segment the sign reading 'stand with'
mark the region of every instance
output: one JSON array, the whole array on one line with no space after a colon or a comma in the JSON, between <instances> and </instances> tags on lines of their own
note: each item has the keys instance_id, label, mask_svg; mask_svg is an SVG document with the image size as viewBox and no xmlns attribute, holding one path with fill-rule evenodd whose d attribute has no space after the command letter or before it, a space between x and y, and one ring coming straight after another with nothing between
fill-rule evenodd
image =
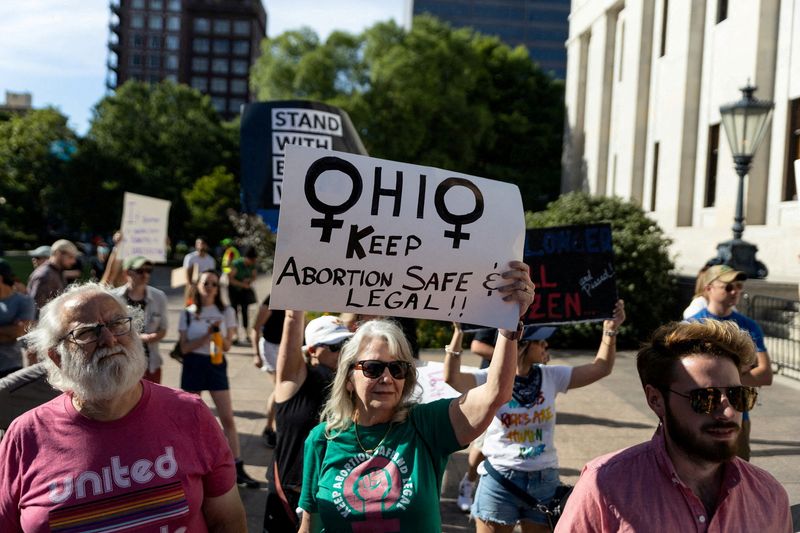
<instances>
[{"instance_id":1,"label":"sign reading 'stand with'","mask_svg":"<svg viewBox=\"0 0 800 533\"><path fill-rule=\"evenodd\" d=\"M242 195L243 211L253 213L265 210L274 210L280 207L285 176L286 148L290 145L357 153L366 155L366 151L346 112L338 108L317 102L295 100L253 103L245 105L241 121L241 141Z\"/></svg>"},{"instance_id":2,"label":"sign reading 'stand with'","mask_svg":"<svg viewBox=\"0 0 800 533\"><path fill-rule=\"evenodd\" d=\"M278 238L273 271L271 307L412 317L467 322L494 327L515 329L519 314L517 307L504 302L497 288L508 283L500 277L511 260L523 258L524 218L519 190L514 185L438 169L289 144L284 146L283 181Z\"/></svg>"}]
</instances>

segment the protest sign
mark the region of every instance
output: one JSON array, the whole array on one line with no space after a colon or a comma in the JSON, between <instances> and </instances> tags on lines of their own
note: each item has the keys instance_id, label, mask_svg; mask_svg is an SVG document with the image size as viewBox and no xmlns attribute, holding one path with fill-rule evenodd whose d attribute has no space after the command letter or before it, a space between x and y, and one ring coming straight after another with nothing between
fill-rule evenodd
<instances>
[{"instance_id":1,"label":"protest sign","mask_svg":"<svg viewBox=\"0 0 800 533\"><path fill-rule=\"evenodd\" d=\"M333 106L311 101L291 100L245 104L241 120L241 172L242 208L245 213L259 213L268 221L280 205L285 174L285 152L288 145L297 145L366 155L366 151L346 112Z\"/></svg>"},{"instance_id":2,"label":"protest sign","mask_svg":"<svg viewBox=\"0 0 800 533\"><path fill-rule=\"evenodd\" d=\"M429 403L436 400L447 398L454 398L460 396L461 394L444 381L444 363L433 361L425 361L417 360L417 380L420 390L420 403ZM462 372L476 373L480 370L476 367L462 366L460 367Z\"/></svg>"},{"instance_id":3,"label":"protest sign","mask_svg":"<svg viewBox=\"0 0 800 533\"><path fill-rule=\"evenodd\" d=\"M532 279L536 285L535 299L523 320L527 324L555 324L597 321L612 317L617 296L611 228L609 224L593 224L532 229L526 230L525 261L530 267Z\"/></svg>"},{"instance_id":4,"label":"protest sign","mask_svg":"<svg viewBox=\"0 0 800 533\"><path fill-rule=\"evenodd\" d=\"M524 218L519 190L513 185L434 168L289 145L286 154L286 172L273 272L271 307L397 316L468 322L488 326L515 329L518 317L518 307L503 301L497 288L507 283L500 277L510 260L522 258L524 235Z\"/></svg>"},{"instance_id":5,"label":"protest sign","mask_svg":"<svg viewBox=\"0 0 800 533\"><path fill-rule=\"evenodd\" d=\"M140 255L145 257L154 262L166 262L166 246L168 219L171 202L156 198L125 192L121 228L123 238L118 246L117 259Z\"/></svg>"}]
</instances>

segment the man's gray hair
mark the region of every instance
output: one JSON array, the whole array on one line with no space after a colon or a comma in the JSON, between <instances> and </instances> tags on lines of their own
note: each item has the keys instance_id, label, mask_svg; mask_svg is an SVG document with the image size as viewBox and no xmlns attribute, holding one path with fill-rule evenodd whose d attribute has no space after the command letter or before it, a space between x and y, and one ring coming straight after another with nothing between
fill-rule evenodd
<instances>
[{"instance_id":1,"label":"man's gray hair","mask_svg":"<svg viewBox=\"0 0 800 533\"><path fill-rule=\"evenodd\" d=\"M110 287L96 282L87 282L72 285L45 305L40 311L38 323L22 338L28 348L34 350L39 360L45 362L51 361L47 353L52 349L57 349L67 332L63 323L63 309L66 303L76 298L85 298L91 295L106 295L114 299L126 313L133 318L132 327L137 332L142 331L144 323L144 314L142 310L128 305L126 301L119 295L113 292Z\"/></svg>"}]
</instances>

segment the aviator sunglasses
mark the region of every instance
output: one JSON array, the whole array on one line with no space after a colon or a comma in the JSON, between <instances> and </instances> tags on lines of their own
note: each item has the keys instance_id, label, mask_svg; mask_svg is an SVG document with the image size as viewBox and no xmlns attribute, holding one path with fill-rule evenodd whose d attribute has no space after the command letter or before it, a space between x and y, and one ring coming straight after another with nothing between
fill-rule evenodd
<instances>
[{"instance_id":1,"label":"aviator sunglasses","mask_svg":"<svg viewBox=\"0 0 800 533\"><path fill-rule=\"evenodd\" d=\"M669 391L679 396L690 399L691 408L698 414L710 414L720 406L723 392L734 409L740 412L752 410L755 404L758 394L756 388L745 386L732 386L730 387L717 387L701 388L690 390L688 395L669 389Z\"/></svg>"},{"instance_id":2,"label":"aviator sunglasses","mask_svg":"<svg viewBox=\"0 0 800 533\"><path fill-rule=\"evenodd\" d=\"M344 341L341 342L333 344L323 343L317 344L316 346L327 348L330 352L336 353L340 352L344 344Z\"/></svg>"},{"instance_id":3,"label":"aviator sunglasses","mask_svg":"<svg viewBox=\"0 0 800 533\"><path fill-rule=\"evenodd\" d=\"M377 379L384 373L384 369L388 367L391 376L396 379L405 379L411 367L409 363L402 361L385 362L377 360L363 360L352 366L357 370L361 370L364 376L371 379Z\"/></svg>"}]
</instances>

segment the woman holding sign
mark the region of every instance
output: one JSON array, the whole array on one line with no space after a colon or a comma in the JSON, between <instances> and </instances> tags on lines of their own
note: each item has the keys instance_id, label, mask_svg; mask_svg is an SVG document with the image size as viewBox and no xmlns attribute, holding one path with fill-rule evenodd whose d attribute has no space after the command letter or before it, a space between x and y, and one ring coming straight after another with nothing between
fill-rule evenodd
<instances>
[{"instance_id":1,"label":"woman holding sign","mask_svg":"<svg viewBox=\"0 0 800 533\"><path fill-rule=\"evenodd\" d=\"M610 374L615 360L617 332L625 319L624 302L618 299L613 314L613 319L604 321L601 343L593 362L575 367L563 366L545 366L549 359L547 339L556 328L529 326L518 342L516 368L512 398L498 409L487 431L482 448L484 459L478 470L481 475L472 510L479 532L511 532L518 522L525 533L549 532L550 528L547 516L536 508L535 503L548 504L553 498L559 485L558 463L554 443L555 415L555 399L557 394L588 385ZM490 378L485 370L469 373L461 372L458 356L461 350L461 329L456 327L452 342L446 349L444 373L445 381L459 392L467 393Z\"/></svg>"},{"instance_id":2,"label":"woman holding sign","mask_svg":"<svg viewBox=\"0 0 800 533\"><path fill-rule=\"evenodd\" d=\"M445 467L450 454L464 447L484 430L498 408L510 399L516 356L516 340L522 331L501 330L485 385L473 389L459 398L417 404L412 401L417 376L409 344L397 324L384 320L372 320L362 325L342 349L335 378L319 425L314 428L306 441L302 491L299 506L304 511L300 531L356 531L365 527L378 531L440 531L439 494ZM508 283L500 289L509 305L518 305L521 315L533 301L533 287L526 264L514 261L502 276Z\"/></svg>"}]
</instances>

